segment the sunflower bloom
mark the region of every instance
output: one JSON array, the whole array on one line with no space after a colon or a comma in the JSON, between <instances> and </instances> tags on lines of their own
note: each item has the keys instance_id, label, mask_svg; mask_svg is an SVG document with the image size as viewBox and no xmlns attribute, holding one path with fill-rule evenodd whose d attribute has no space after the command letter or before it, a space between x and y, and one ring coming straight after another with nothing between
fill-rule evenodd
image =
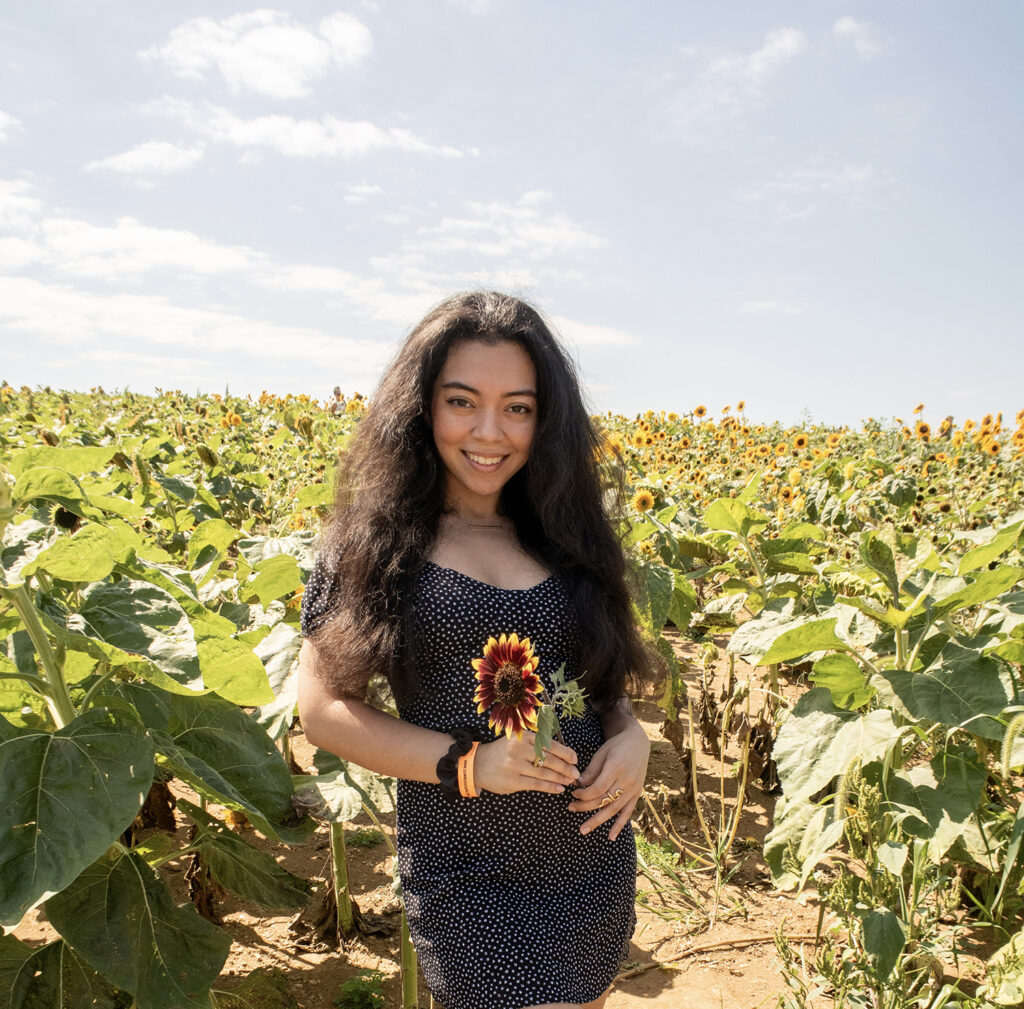
<instances>
[{"instance_id":1,"label":"sunflower bloom","mask_svg":"<svg viewBox=\"0 0 1024 1009\"><path fill-rule=\"evenodd\" d=\"M925 421L919 421L916 426L916 434L919 439L926 439L930 434L930 426Z\"/></svg>"},{"instance_id":2,"label":"sunflower bloom","mask_svg":"<svg viewBox=\"0 0 1024 1009\"><path fill-rule=\"evenodd\" d=\"M655 504L654 498L650 491L644 490L640 490L634 496L632 500L632 505L635 511L642 514L652 509Z\"/></svg>"},{"instance_id":3,"label":"sunflower bloom","mask_svg":"<svg viewBox=\"0 0 1024 1009\"><path fill-rule=\"evenodd\" d=\"M698 405L693 412L696 417L700 418L705 416L707 412L706 406L702 405Z\"/></svg>"},{"instance_id":4,"label":"sunflower bloom","mask_svg":"<svg viewBox=\"0 0 1024 1009\"><path fill-rule=\"evenodd\" d=\"M537 730L536 711L541 702L538 697L544 688L536 672L539 662L529 638L520 639L516 633L489 638L483 650L483 657L471 660L478 683L474 696L478 713L489 713L489 725L499 737L503 731L509 738L514 734L520 739L524 729Z\"/></svg>"},{"instance_id":5,"label":"sunflower bloom","mask_svg":"<svg viewBox=\"0 0 1024 1009\"><path fill-rule=\"evenodd\" d=\"M804 434L800 434L795 437L793 442L794 448L799 450L805 448L808 443L808 437Z\"/></svg>"}]
</instances>

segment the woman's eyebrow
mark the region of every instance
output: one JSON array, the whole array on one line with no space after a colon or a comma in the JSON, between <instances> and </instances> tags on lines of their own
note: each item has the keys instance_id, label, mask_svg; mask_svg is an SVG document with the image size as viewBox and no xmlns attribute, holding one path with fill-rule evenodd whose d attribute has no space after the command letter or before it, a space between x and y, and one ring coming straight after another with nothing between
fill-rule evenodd
<instances>
[{"instance_id":1,"label":"woman's eyebrow","mask_svg":"<svg viewBox=\"0 0 1024 1009\"><path fill-rule=\"evenodd\" d=\"M467 391L476 395L480 395L479 390L465 383L455 380L441 384L443 389L459 389ZM503 393L502 396L506 398L522 396L529 396L536 399L537 395L536 391L532 389L521 389Z\"/></svg>"}]
</instances>

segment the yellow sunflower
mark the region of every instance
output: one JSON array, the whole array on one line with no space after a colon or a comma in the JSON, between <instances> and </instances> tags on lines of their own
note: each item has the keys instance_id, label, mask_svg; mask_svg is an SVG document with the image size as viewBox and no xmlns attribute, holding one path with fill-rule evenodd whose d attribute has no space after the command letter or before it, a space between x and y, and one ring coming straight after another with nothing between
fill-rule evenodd
<instances>
[{"instance_id":1,"label":"yellow sunflower","mask_svg":"<svg viewBox=\"0 0 1024 1009\"><path fill-rule=\"evenodd\" d=\"M540 663L528 638L520 640L516 633L489 638L483 650L483 657L471 660L478 684L474 695L478 713L489 713L489 725L499 737L503 731L509 738L514 734L520 739L524 729L537 730L536 711L541 702L538 698L544 688L535 671Z\"/></svg>"},{"instance_id":2,"label":"yellow sunflower","mask_svg":"<svg viewBox=\"0 0 1024 1009\"><path fill-rule=\"evenodd\" d=\"M806 448L808 441L808 437L804 434L798 434L793 441L794 448L799 450Z\"/></svg>"},{"instance_id":3,"label":"yellow sunflower","mask_svg":"<svg viewBox=\"0 0 1024 1009\"><path fill-rule=\"evenodd\" d=\"M707 412L706 406L702 405L698 405L693 412L696 417L700 418L705 416Z\"/></svg>"},{"instance_id":4,"label":"yellow sunflower","mask_svg":"<svg viewBox=\"0 0 1024 1009\"><path fill-rule=\"evenodd\" d=\"M931 428L925 421L919 421L916 426L915 431L918 438L924 440L930 435Z\"/></svg>"},{"instance_id":5,"label":"yellow sunflower","mask_svg":"<svg viewBox=\"0 0 1024 1009\"><path fill-rule=\"evenodd\" d=\"M634 496L632 500L632 506L635 511L642 514L654 508L655 502L653 495L647 490L639 490Z\"/></svg>"}]
</instances>

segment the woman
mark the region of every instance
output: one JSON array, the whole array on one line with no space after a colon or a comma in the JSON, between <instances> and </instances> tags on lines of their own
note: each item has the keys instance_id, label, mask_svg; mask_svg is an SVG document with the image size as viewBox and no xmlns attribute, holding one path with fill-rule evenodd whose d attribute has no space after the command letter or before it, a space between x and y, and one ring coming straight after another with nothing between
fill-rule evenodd
<instances>
[{"instance_id":1,"label":"woman","mask_svg":"<svg viewBox=\"0 0 1024 1009\"><path fill-rule=\"evenodd\" d=\"M598 439L585 410L572 365L537 312L519 300L487 291L455 296L438 306L414 329L388 369L347 454L335 508L304 597L298 711L309 741L379 773L396 777L399 867L412 937L431 992L444 1009L506 1009L603 1004L634 927L635 849L628 818L642 791L650 745L625 696L626 679L647 672L650 661L633 624L622 552L603 511ZM535 760L533 737L539 692L562 664L588 693L583 717L562 719L563 738ZM396 699L398 719L365 703L367 683L376 672L386 676Z\"/></svg>"}]
</instances>

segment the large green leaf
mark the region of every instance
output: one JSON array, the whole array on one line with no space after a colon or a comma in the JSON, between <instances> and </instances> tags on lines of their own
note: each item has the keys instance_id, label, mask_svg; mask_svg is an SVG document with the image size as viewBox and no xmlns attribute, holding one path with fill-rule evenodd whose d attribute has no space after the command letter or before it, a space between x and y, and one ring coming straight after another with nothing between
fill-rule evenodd
<instances>
[{"instance_id":1,"label":"large green leaf","mask_svg":"<svg viewBox=\"0 0 1024 1009\"><path fill-rule=\"evenodd\" d=\"M48 895L65 887L127 828L139 810L153 779L153 749L139 727L128 720L117 719L105 710L92 709L53 734L36 729L17 728L0 717L0 838L0 924L16 925L26 911Z\"/></svg>"},{"instance_id":2,"label":"large green leaf","mask_svg":"<svg viewBox=\"0 0 1024 1009\"><path fill-rule=\"evenodd\" d=\"M973 749L955 746L942 749L929 763L897 771L888 785L888 800L899 811L903 829L910 835L928 840L928 855L937 863L953 843L964 834L980 802L986 778L986 770Z\"/></svg>"},{"instance_id":3,"label":"large green leaf","mask_svg":"<svg viewBox=\"0 0 1024 1009\"><path fill-rule=\"evenodd\" d=\"M863 532L859 545L860 558L880 577L894 599L898 599L901 580L897 574L896 559L893 546L886 542L881 533L876 530Z\"/></svg>"},{"instance_id":4,"label":"large green leaf","mask_svg":"<svg viewBox=\"0 0 1024 1009\"><path fill-rule=\"evenodd\" d=\"M256 713L257 720L274 740L279 740L285 736L291 727L297 704L297 682L298 656L303 640L300 631L286 623L279 623L252 650L264 664L274 700L262 706Z\"/></svg>"},{"instance_id":5,"label":"large green leaf","mask_svg":"<svg viewBox=\"0 0 1024 1009\"><path fill-rule=\"evenodd\" d=\"M1017 567L1003 565L990 570L981 571L974 580L959 590L936 602L931 610L937 617L971 607L996 598L1008 590L1024 578L1024 570Z\"/></svg>"},{"instance_id":6,"label":"large green leaf","mask_svg":"<svg viewBox=\"0 0 1024 1009\"><path fill-rule=\"evenodd\" d=\"M883 758L898 744L900 732L888 708L861 714L836 708L827 689L815 687L800 698L780 728L773 751L781 784L789 804L808 799L846 771L855 760L864 765Z\"/></svg>"},{"instance_id":7,"label":"large green leaf","mask_svg":"<svg viewBox=\"0 0 1024 1009\"><path fill-rule=\"evenodd\" d=\"M302 580L296 559L291 554L280 554L259 562L255 567L257 575L246 587L247 591L255 593L265 608L274 600L291 594L302 587Z\"/></svg>"},{"instance_id":8,"label":"large green leaf","mask_svg":"<svg viewBox=\"0 0 1024 1009\"><path fill-rule=\"evenodd\" d=\"M801 889L824 856L839 844L843 835L845 819L836 819L834 805L830 803L817 806L809 802L790 803L784 795L777 805L771 830L765 841L764 854L776 886L782 890Z\"/></svg>"},{"instance_id":9,"label":"large green leaf","mask_svg":"<svg viewBox=\"0 0 1024 1009\"><path fill-rule=\"evenodd\" d=\"M834 653L825 656L814 663L810 677L816 686L826 688L830 691L833 703L839 708L850 709L859 708L868 702L875 694L875 688L870 685L866 674L858 662L848 654Z\"/></svg>"},{"instance_id":10,"label":"large green leaf","mask_svg":"<svg viewBox=\"0 0 1024 1009\"><path fill-rule=\"evenodd\" d=\"M34 467L24 471L18 479L12 491L13 498L16 503L25 504L35 500L43 499L59 504L67 510L81 517L88 517L96 512L76 477L62 469L50 467Z\"/></svg>"},{"instance_id":11,"label":"large green leaf","mask_svg":"<svg viewBox=\"0 0 1024 1009\"><path fill-rule=\"evenodd\" d=\"M40 552L23 570L23 575L27 576L42 568L54 577L71 582L89 582L100 581L110 575L116 561L115 553L119 551L121 546L120 538L102 525L87 524L72 536L59 538L46 549Z\"/></svg>"},{"instance_id":12,"label":"large green leaf","mask_svg":"<svg viewBox=\"0 0 1024 1009\"><path fill-rule=\"evenodd\" d=\"M200 625L195 628L197 633L196 647L204 683L226 699L245 706L255 706L270 702L274 697L263 665L250 646L229 636L217 633L204 635L204 627Z\"/></svg>"},{"instance_id":13,"label":"large green leaf","mask_svg":"<svg viewBox=\"0 0 1024 1009\"><path fill-rule=\"evenodd\" d=\"M87 473L96 473L106 468L122 446L35 446L12 453L5 464L13 476L18 477L28 469L35 467L47 467L60 469L80 476Z\"/></svg>"},{"instance_id":14,"label":"large green leaf","mask_svg":"<svg viewBox=\"0 0 1024 1009\"><path fill-rule=\"evenodd\" d=\"M192 532L189 542L188 552L190 563L194 566L205 548L212 546L217 555L224 553L230 545L242 535L242 531L235 528L221 518L213 518L199 524Z\"/></svg>"},{"instance_id":15,"label":"large green leaf","mask_svg":"<svg viewBox=\"0 0 1024 1009\"><path fill-rule=\"evenodd\" d=\"M297 909L306 906L311 892L311 885L307 881L288 872L267 852L260 851L235 834L222 823L192 804L179 798L176 804L178 809L190 817L196 825L197 837L193 842L214 879L231 892L245 899L253 900L268 908Z\"/></svg>"},{"instance_id":16,"label":"large green leaf","mask_svg":"<svg viewBox=\"0 0 1024 1009\"><path fill-rule=\"evenodd\" d=\"M660 633L667 622L674 586L674 575L671 569L659 564L647 563L641 565L640 574L641 579L638 605L646 627L654 634Z\"/></svg>"},{"instance_id":17,"label":"large green leaf","mask_svg":"<svg viewBox=\"0 0 1024 1009\"><path fill-rule=\"evenodd\" d=\"M209 987L224 965L231 942L229 936L199 916L191 905L177 907L161 877L138 856L116 846L87 868L70 886L48 900L46 910L50 921L80 956L112 983L133 995L138 1009L182 1009L186 1007L210 1008Z\"/></svg>"},{"instance_id":18,"label":"large green leaf","mask_svg":"<svg viewBox=\"0 0 1024 1009\"><path fill-rule=\"evenodd\" d=\"M906 937L900 920L894 913L886 908L878 908L865 915L861 922L864 946L869 958L873 972L880 981L885 981L892 972L906 943Z\"/></svg>"},{"instance_id":19,"label":"large green leaf","mask_svg":"<svg viewBox=\"0 0 1024 1009\"><path fill-rule=\"evenodd\" d=\"M1004 727L995 719L1012 700L1012 689L998 661L950 640L944 647L937 662L922 673L891 671L881 673L911 717L953 728L964 728L977 735L990 739L1002 740Z\"/></svg>"},{"instance_id":20,"label":"large green leaf","mask_svg":"<svg viewBox=\"0 0 1024 1009\"><path fill-rule=\"evenodd\" d=\"M697 598L695 590L689 580L677 574L675 578L667 617L680 631L686 632L693 613L697 606Z\"/></svg>"},{"instance_id":21,"label":"large green leaf","mask_svg":"<svg viewBox=\"0 0 1024 1009\"><path fill-rule=\"evenodd\" d=\"M304 840L312 828L312 821L300 821L291 803L293 791L288 767L266 732L236 705L213 694L188 696L169 693L148 684L122 684L112 689L135 706L153 741L156 749L173 772L210 800L244 813L266 835L287 841Z\"/></svg>"},{"instance_id":22,"label":"large green leaf","mask_svg":"<svg viewBox=\"0 0 1024 1009\"><path fill-rule=\"evenodd\" d=\"M0 1009L95 1009L96 1005L93 983L96 976L75 954L63 940L58 940L41 947L31 947L12 936L0 934ZM101 1005L111 1005L104 1000Z\"/></svg>"},{"instance_id":23,"label":"large green leaf","mask_svg":"<svg viewBox=\"0 0 1024 1009\"><path fill-rule=\"evenodd\" d=\"M757 665L791 661L816 651L829 650L847 651L849 647L836 633L837 618L829 617L822 619L795 618L770 611L763 611L757 617L744 623L730 639L728 649L742 655L747 662Z\"/></svg>"},{"instance_id":24,"label":"large green leaf","mask_svg":"<svg viewBox=\"0 0 1024 1009\"><path fill-rule=\"evenodd\" d=\"M365 803L378 817L394 810L394 779L382 776L342 759L331 753L318 749L313 759L319 775L297 780L298 791L308 805L314 809L315 815L337 822L353 820L360 813Z\"/></svg>"},{"instance_id":25,"label":"large green leaf","mask_svg":"<svg viewBox=\"0 0 1024 1009\"><path fill-rule=\"evenodd\" d=\"M1024 526L1024 519L1008 525L997 531L993 531L993 535L989 541L970 550L961 559L956 573L961 575L984 568L994 560L1010 550L1016 543Z\"/></svg>"},{"instance_id":26,"label":"large green leaf","mask_svg":"<svg viewBox=\"0 0 1024 1009\"><path fill-rule=\"evenodd\" d=\"M741 537L745 537L764 528L768 523L768 517L756 511L738 499L720 498L710 504L703 516L703 520L708 529L729 532Z\"/></svg>"},{"instance_id":27,"label":"large green leaf","mask_svg":"<svg viewBox=\"0 0 1024 1009\"><path fill-rule=\"evenodd\" d=\"M175 599L162 588L147 582L124 579L115 583L96 583L86 588L77 614L68 619L68 630L98 639L126 652L139 654L147 658L167 675L189 688L202 689L202 683L194 633L187 616Z\"/></svg>"}]
</instances>

